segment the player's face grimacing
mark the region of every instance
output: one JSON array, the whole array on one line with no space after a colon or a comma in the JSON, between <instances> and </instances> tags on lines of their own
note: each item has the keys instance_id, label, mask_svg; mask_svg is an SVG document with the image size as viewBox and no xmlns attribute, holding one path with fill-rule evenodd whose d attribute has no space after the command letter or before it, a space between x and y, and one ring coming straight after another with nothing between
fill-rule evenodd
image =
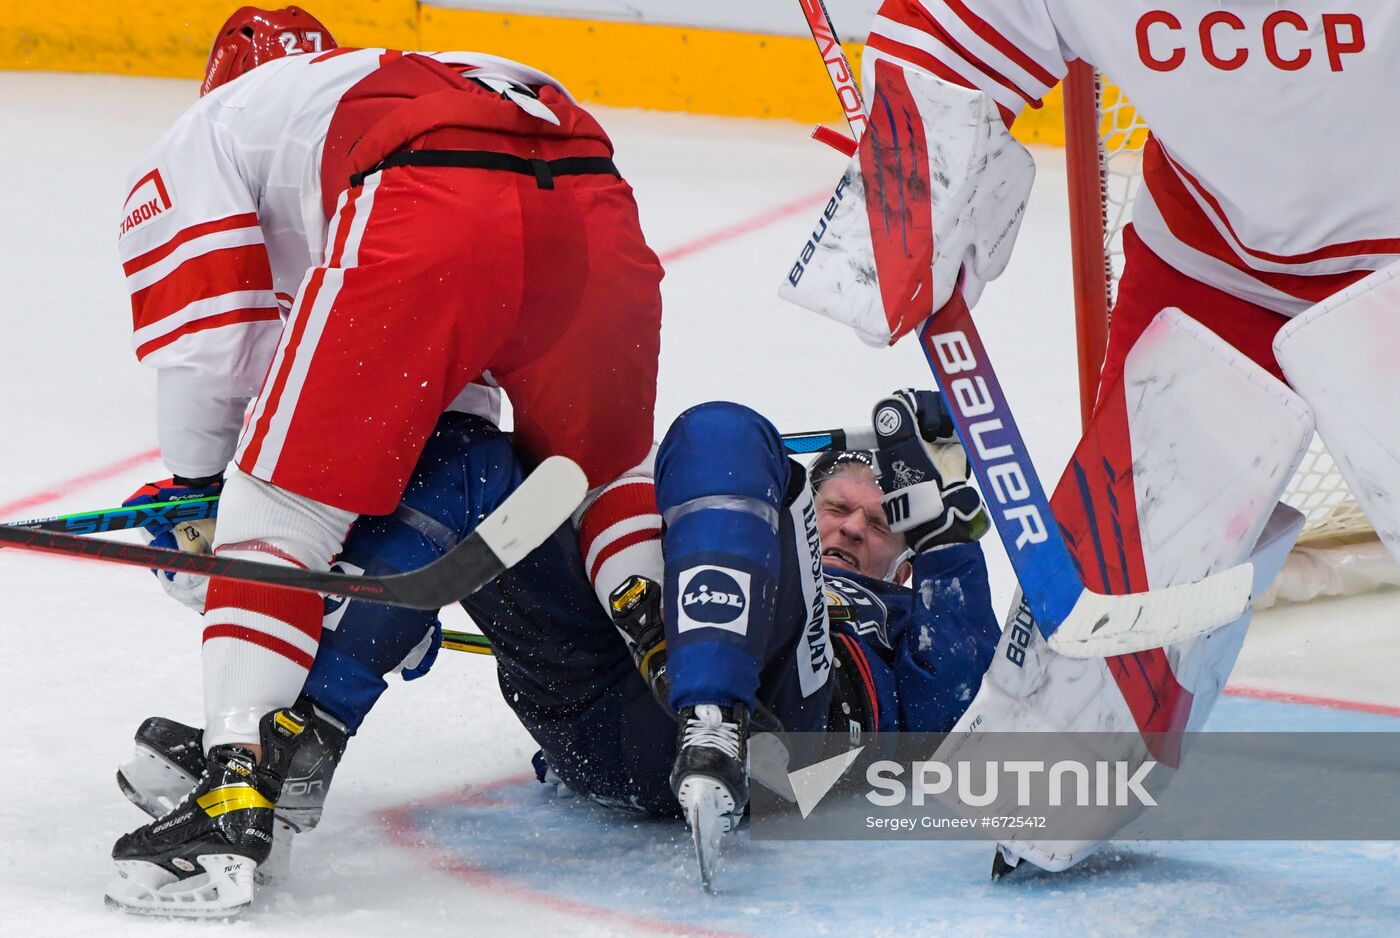
<instances>
[{"instance_id":1,"label":"player's face grimacing","mask_svg":"<svg viewBox=\"0 0 1400 938\"><path fill-rule=\"evenodd\" d=\"M907 549L904 535L890 531L881 504L881 491L872 471L859 465L843 469L822 484L814 495L823 565L881 579L889 575L897 558Z\"/></svg>"}]
</instances>

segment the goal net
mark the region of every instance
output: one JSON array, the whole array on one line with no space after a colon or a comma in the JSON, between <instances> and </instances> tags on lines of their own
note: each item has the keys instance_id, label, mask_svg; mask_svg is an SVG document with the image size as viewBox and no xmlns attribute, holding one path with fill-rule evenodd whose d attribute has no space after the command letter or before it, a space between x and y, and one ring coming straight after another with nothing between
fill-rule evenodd
<instances>
[{"instance_id":1,"label":"goal net","mask_svg":"<svg viewBox=\"0 0 1400 938\"><path fill-rule=\"evenodd\" d=\"M1081 414L1087 419L1102 362L1109 318L1122 265L1121 236L1141 179L1142 150L1148 129L1116 86L1082 62L1072 63L1063 87L1072 251L1079 359ZM1394 564L1350 494L1327 451L1316 438L1282 500L1303 512L1307 521L1299 543L1275 586L1255 603L1257 609L1279 601L1299 602L1325 595L1348 595L1400 583L1400 567Z\"/></svg>"}]
</instances>

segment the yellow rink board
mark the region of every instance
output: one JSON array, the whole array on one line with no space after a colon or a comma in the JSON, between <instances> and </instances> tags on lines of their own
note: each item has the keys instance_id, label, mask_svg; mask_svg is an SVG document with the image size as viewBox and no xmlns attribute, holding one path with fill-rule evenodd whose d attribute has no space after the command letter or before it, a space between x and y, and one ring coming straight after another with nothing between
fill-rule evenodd
<instances>
[{"instance_id":1,"label":"yellow rink board","mask_svg":"<svg viewBox=\"0 0 1400 938\"><path fill-rule=\"evenodd\" d=\"M839 124L841 115L811 39L627 22L559 18L421 6L416 0L340 0L325 6L309 5L342 44L428 50L475 49L528 63L556 76L580 99L613 106L749 117L772 117ZM71 0L59 5L33 0L0 0L0 68L200 78L216 29L238 5L236 0ZM1039 110L1029 110L1016 122L1016 136L1028 142L1063 145L1062 119L1057 89ZM847 48L858 70L861 47Z\"/></svg>"}]
</instances>

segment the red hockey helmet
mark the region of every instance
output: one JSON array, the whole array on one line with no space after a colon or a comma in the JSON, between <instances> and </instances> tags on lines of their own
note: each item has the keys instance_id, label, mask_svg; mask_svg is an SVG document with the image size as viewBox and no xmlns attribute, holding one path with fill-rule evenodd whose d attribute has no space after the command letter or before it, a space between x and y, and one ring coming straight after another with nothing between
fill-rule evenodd
<instances>
[{"instance_id":1,"label":"red hockey helmet","mask_svg":"<svg viewBox=\"0 0 1400 938\"><path fill-rule=\"evenodd\" d=\"M236 11L218 31L207 65L201 96L266 62L293 54L321 51L336 48L337 44L327 29L314 17L299 7L290 6L277 10L266 10L246 5Z\"/></svg>"}]
</instances>

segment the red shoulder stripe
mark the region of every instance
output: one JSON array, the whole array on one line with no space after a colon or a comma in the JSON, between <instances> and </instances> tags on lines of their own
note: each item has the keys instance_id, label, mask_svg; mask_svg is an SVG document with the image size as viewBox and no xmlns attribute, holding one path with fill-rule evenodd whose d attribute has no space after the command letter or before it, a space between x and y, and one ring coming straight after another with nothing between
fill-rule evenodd
<instances>
[{"instance_id":1,"label":"red shoulder stripe","mask_svg":"<svg viewBox=\"0 0 1400 938\"><path fill-rule=\"evenodd\" d=\"M867 46L920 68L951 84L975 89L974 85L940 61L921 49L903 44L884 36L872 33L869 38ZM1015 113L999 103L997 107L1004 123L1009 127L1015 119Z\"/></svg>"},{"instance_id":2,"label":"red shoulder stripe","mask_svg":"<svg viewBox=\"0 0 1400 938\"><path fill-rule=\"evenodd\" d=\"M907 6L902 9L889 9L887 5L881 12L883 16L930 36L949 49L959 58L987 76L997 84L1017 95L1033 106L1039 107L1038 96L1032 95L1022 89L1013 81L959 43L949 32L922 7ZM1052 76L1045 85L1052 86L1057 82ZM904 17L891 15L903 11Z\"/></svg>"},{"instance_id":3,"label":"red shoulder stripe","mask_svg":"<svg viewBox=\"0 0 1400 938\"><path fill-rule=\"evenodd\" d=\"M948 7L975 33L1020 67L1047 88L1053 87L1061 80L1049 72L989 23L971 11L962 0L944 0Z\"/></svg>"}]
</instances>

